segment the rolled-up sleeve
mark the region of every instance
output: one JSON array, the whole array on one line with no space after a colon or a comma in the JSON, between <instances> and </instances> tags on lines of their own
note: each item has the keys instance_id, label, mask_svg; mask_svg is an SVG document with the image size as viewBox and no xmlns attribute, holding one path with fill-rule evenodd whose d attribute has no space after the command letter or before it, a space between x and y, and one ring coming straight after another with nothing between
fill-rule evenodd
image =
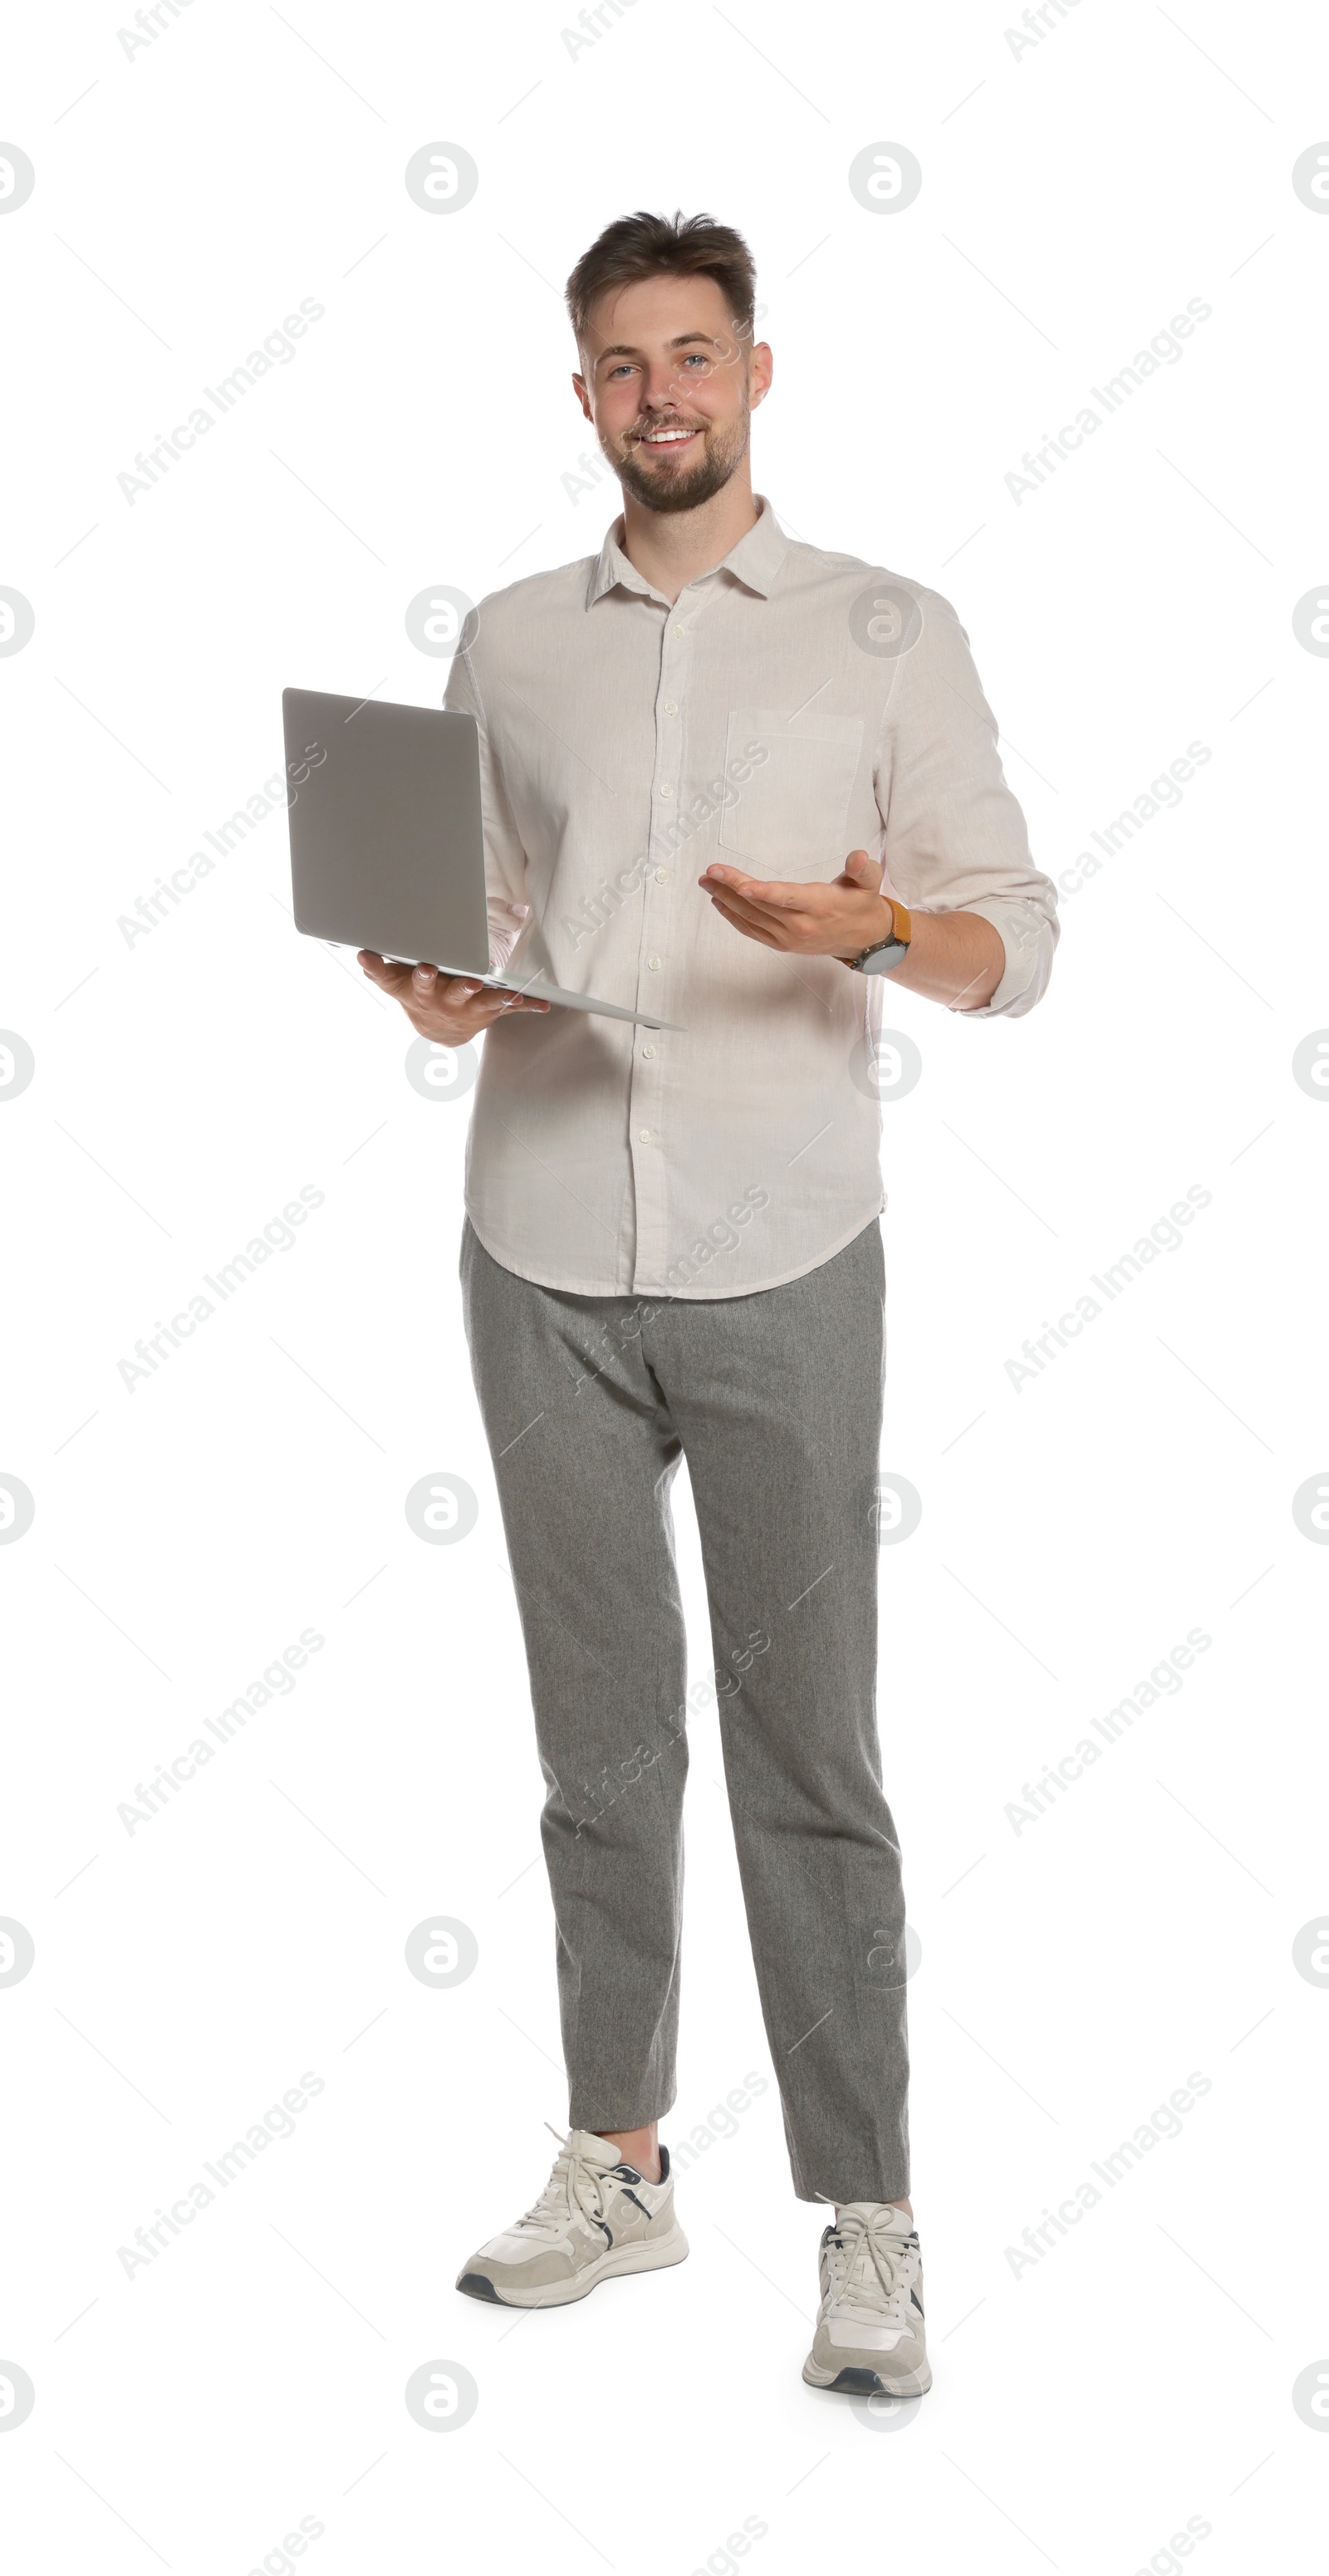
<instances>
[{"instance_id":1,"label":"rolled-up sleeve","mask_svg":"<svg viewBox=\"0 0 1329 2576\"><path fill-rule=\"evenodd\" d=\"M983 695L966 636L950 603L934 592L918 589L922 625L915 642L898 657L878 741L874 778L888 884L908 906L939 913L960 910L979 914L995 926L1005 947L1006 967L990 1002L964 1017L1020 1016L1034 1007L1048 983L1059 929L1055 888L1032 861L1024 815L1002 772L996 721Z\"/></svg>"},{"instance_id":2,"label":"rolled-up sleeve","mask_svg":"<svg viewBox=\"0 0 1329 2576\"><path fill-rule=\"evenodd\" d=\"M446 711L471 714L478 724L487 905L492 972L502 972L525 922L515 907L530 904L526 889L526 854L510 810L486 719L479 683L469 650L463 645L452 662L443 702Z\"/></svg>"}]
</instances>

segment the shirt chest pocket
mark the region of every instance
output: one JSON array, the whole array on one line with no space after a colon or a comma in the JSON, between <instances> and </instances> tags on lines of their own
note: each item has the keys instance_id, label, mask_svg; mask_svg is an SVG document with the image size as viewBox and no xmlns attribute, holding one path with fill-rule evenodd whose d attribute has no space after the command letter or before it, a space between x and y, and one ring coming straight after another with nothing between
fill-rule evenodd
<instances>
[{"instance_id":1,"label":"shirt chest pocket","mask_svg":"<svg viewBox=\"0 0 1329 2576\"><path fill-rule=\"evenodd\" d=\"M726 748L727 795L717 834L721 848L745 860L756 877L812 880L840 873L847 853L846 828L850 797L861 751L862 720L848 717L790 718L778 712L738 708L728 712Z\"/></svg>"}]
</instances>

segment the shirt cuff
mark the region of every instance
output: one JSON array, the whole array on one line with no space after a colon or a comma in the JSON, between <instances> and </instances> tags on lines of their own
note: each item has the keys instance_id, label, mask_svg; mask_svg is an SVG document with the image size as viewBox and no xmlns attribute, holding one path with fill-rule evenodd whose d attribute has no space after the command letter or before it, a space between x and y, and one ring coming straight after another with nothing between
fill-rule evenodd
<instances>
[{"instance_id":1,"label":"shirt cuff","mask_svg":"<svg viewBox=\"0 0 1329 2576\"><path fill-rule=\"evenodd\" d=\"M520 906L491 895L488 902L488 931L490 951L490 971L497 974L504 971L529 916L530 906L524 904Z\"/></svg>"},{"instance_id":2,"label":"shirt cuff","mask_svg":"<svg viewBox=\"0 0 1329 2576\"><path fill-rule=\"evenodd\" d=\"M1057 934L1056 921L1041 904L1030 899L992 896L965 903L960 908L990 921L1002 939L1006 961L1002 976L988 1004L974 1010L959 1008L957 1015L975 1019L997 1016L1018 1017L1035 1007L1049 980Z\"/></svg>"}]
</instances>

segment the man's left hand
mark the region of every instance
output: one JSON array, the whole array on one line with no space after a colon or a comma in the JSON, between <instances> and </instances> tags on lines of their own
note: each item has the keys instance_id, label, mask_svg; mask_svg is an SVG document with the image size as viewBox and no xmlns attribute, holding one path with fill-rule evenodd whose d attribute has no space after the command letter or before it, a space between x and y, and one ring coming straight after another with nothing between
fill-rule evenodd
<instances>
[{"instance_id":1,"label":"man's left hand","mask_svg":"<svg viewBox=\"0 0 1329 2576\"><path fill-rule=\"evenodd\" d=\"M710 865L697 880L717 910L744 935L783 952L851 958L893 934L890 907L879 892L884 868L861 849L850 853L841 876L830 882L795 883L757 880L737 868L718 863Z\"/></svg>"}]
</instances>

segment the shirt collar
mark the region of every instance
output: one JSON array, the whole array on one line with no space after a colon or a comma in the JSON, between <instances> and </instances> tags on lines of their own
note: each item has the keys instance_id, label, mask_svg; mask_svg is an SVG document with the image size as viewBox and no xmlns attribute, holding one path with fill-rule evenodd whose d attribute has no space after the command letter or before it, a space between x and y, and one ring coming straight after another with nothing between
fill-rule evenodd
<instances>
[{"instance_id":1,"label":"shirt collar","mask_svg":"<svg viewBox=\"0 0 1329 2576\"><path fill-rule=\"evenodd\" d=\"M789 545L766 496L756 495L759 517L720 564L696 579L710 579L713 572L727 572L760 597L769 597ZM586 600L587 609L617 585L651 597L661 597L631 563L622 550L624 523L621 514L607 532L600 553L592 567Z\"/></svg>"}]
</instances>

